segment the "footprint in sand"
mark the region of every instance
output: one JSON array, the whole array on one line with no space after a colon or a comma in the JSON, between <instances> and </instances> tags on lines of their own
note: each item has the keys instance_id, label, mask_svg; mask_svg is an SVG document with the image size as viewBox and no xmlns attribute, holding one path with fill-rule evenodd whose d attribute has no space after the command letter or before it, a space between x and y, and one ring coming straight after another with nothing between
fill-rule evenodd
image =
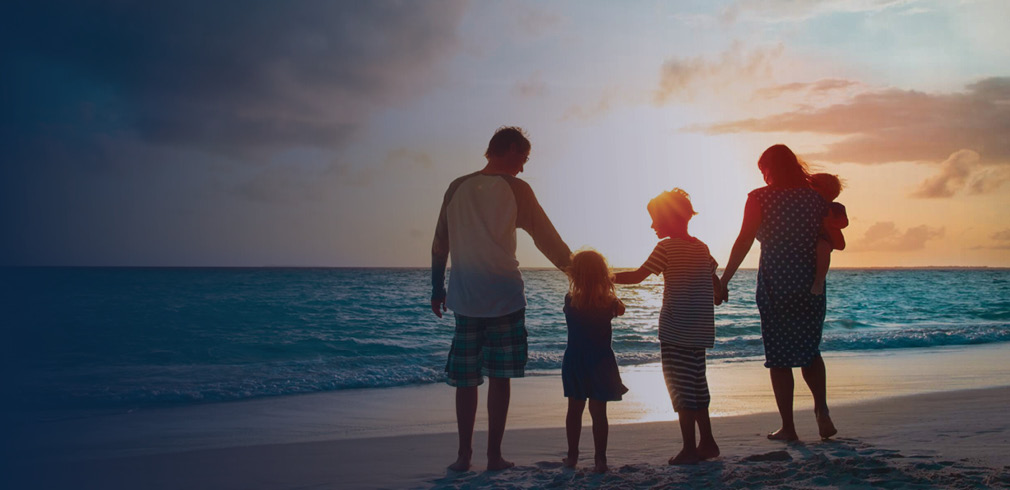
<instances>
[{"instance_id":1,"label":"footprint in sand","mask_svg":"<svg viewBox=\"0 0 1010 490\"><path fill-rule=\"evenodd\" d=\"M793 459L789 453L785 451L773 451L768 453L749 456L742 459L745 462L757 462L780 461L792 461Z\"/></svg>"},{"instance_id":2,"label":"footprint in sand","mask_svg":"<svg viewBox=\"0 0 1010 490\"><path fill-rule=\"evenodd\" d=\"M538 468L543 469L555 469L559 468L563 466L563 462L544 461L540 461L533 464Z\"/></svg>"}]
</instances>

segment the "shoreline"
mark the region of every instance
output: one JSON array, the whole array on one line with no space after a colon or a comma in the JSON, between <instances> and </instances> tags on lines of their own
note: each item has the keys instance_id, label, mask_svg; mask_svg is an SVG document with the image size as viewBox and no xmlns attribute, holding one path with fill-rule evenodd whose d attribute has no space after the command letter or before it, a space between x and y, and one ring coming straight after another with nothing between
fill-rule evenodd
<instances>
[{"instance_id":1,"label":"shoreline","mask_svg":"<svg viewBox=\"0 0 1010 490\"><path fill-rule=\"evenodd\" d=\"M1010 454L1005 450L1010 436L1010 423L1004 413L1010 399L1010 386L911 395L838 406L831 411L840 432L833 440L819 442L811 410L796 410L801 442L788 444L765 439L764 432L777 426L777 413L763 413L713 418L713 430L723 453L718 459L687 467L668 466L665 461L680 448L678 424L669 421L611 425L608 455L611 471L603 476L591 473L592 436L586 422L580 447L583 455L577 470L562 469L560 461L566 450L564 428L508 429L502 449L517 468L498 472L483 472L484 430L476 432L474 467L469 472L453 473L443 469L454 458L456 438L453 432L259 445L48 463L16 462L6 476L12 488L192 489L359 488L438 488L499 487L538 488L549 486L648 488L659 486L753 487L758 486L874 488L883 485L889 488L926 487L992 488L1010 485Z\"/></svg>"},{"instance_id":2,"label":"shoreline","mask_svg":"<svg viewBox=\"0 0 1010 490\"><path fill-rule=\"evenodd\" d=\"M8 441L14 441L4 452L16 458L60 460L97 459L264 445L415 435L456 434L452 388L440 383L389 388L350 390L178 407L148 409L70 419L8 420ZM969 346L832 353L824 353L828 371L828 401L832 408L908 395L1010 385L1010 342ZM708 363L708 377L713 399L710 409L713 418L776 412L767 372L760 360L713 361ZM675 421L659 363L621 367L623 381L630 389L623 401L608 403L608 417L612 425ZM508 430L562 428L567 404L563 396L559 373L527 377L513 381ZM811 410L812 400L796 369L795 411ZM486 383L481 389L476 429L486 428Z\"/></svg>"}]
</instances>

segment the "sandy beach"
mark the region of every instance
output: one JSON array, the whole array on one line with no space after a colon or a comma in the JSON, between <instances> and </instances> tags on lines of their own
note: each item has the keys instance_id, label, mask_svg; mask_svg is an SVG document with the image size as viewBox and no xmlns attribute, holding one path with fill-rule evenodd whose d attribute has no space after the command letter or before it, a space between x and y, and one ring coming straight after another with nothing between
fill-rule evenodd
<instances>
[{"instance_id":1,"label":"sandy beach","mask_svg":"<svg viewBox=\"0 0 1010 490\"><path fill-rule=\"evenodd\" d=\"M1010 405L1010 344L906 351L899 355L872 353L826 355L832 413L840 432L832 441L818 441L808 392L797 382L797 422L802 442L791 444L769 441L763 435L778 425L765 370L758 360L711 364L713 428L723 453L720 458L691 467L669 467L665 461L679 449L679 433L656 364L623 369L630 393L624 401L611 404L610 473L601 476L590 472L592 440L587 413L582 442L583 460L576 471L561 468L560 460L566 450L563 425L564 401L556 375L533 376L514 383L509 426L503 449L517 467L503 472L483 472L484 431L476 433L474 470L458 474L445 472L456 448L450 388L434 385L378 390L361 390L119 414L101 414L85 419L20 421L8 439L4 488L236 488L536 488L551 487L648 488L670 486L829 488L1004 488L1010 485L1010 427L1005 408ZM477 429L487 428L481 412Z\"/></svg>"}]
</instances>

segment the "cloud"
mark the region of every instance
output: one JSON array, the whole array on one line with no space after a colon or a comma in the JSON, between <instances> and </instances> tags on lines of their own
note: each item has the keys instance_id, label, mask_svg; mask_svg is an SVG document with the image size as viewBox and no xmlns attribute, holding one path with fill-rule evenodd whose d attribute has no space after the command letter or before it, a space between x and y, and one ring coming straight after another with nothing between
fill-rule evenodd
<instances>
[{"instance_id":1,"label":"cloud","mask_svg":"<svg viewBox=\"0 0 1010 490\"><path fill-rule=\"evenodd\" d=\"M991 239L1002 241L1010 241L1010 228L997 232L991 235Z\"/></svg>"},{"instance_id":2,"label":"cloud","mask_svg":"<svg viewBox=\"0 0 1010 490\"><path fill-rule=\"evenodd\" d=\"M568 108L562 116L563 121L579 120L584 121L592 120L603 116L609 113L614 108L616 100L618 97L618 90L612 87L604 90L594 102L584 105L574 105Z\"/></svg>"},{"instance_id":3,"label":"cloud","mask_svg":"<svg viewBox=\"0 0 1010 490\"><path fill-rule=\"evenodd\" d=\"M191 0L167 3L87 2L63 1L19 4L0 26L5 73L0 88L9 98L0 112L0 123L24 133L52 135L61 140L82 140L83 148L99 136L131 136L153 145L185 146L222 154L265 152L297 146L339 148L376 110L407 100L426 89L439 74L439 63L458 46L456 27L461 20L463 5L455 1L419 3L408 8L397 2L346 2L308 1L279 5L271 1L203 2Z\"/></svg>"},{"instance_id":4,"label":"cloud","mask_svg":"<svg viewBox=\"0 0 1010 490\"><path fill-rule=\"evenodd\" d=\"M877 222L869 227L862 238L852 245L852 251L878 251L897 252L921 250L925 247L926 242L932 239L943 237L945 233L945 228L935 228L923 225L907 229L903 232L897 228L893 222Z\"/></svg>"},{"instance_id":5,"label":"cloud","mask_svg":"<svg viewBox=\"0 0 1010 490\"><path fill-rule=\"evenodd\" d=\"M731 48L723 52L713 59L702 56L690 58L671 58L664 62L661 68L659 86L654 95L654 102L659 105L678 100L690 99L703 90L712 92L730 85L739 80L744 80L767 76L771 73L773 63L783 52L784 46L780 44L773 47L757 49L747 52L743 43L737 41L732 44Z\"/></svg>"},{"instance_id":6,"label":"cloud","mask_svg":"<svg viewBox=\"0 0 1010 490\"><path fill-rule=\"evenodd\" d=\"M725 22L735 22L743 20L763 22L798 22L814 17L836 13L855 13L876 12L908 6L910 10L921 11L922 7L911 6L918 0L830 0L808 1L782 0L739 0L724 9L719 16Z\"/></svg>"},{"instance_id":7,"label":"cloud","mask_svg":"<svg viewBox=\"0 0 1010 490\"><path fill-rule=\"evenodd\" d=\"M548 93L548 86L538 75L526 81L518 81L513 88L513 93L523 98L535 98L542 97Z\"/></svg>"},{"instance_id":8,"label":"cloud","mask_svg":"<svg viewBox=\"0 0 1010 490\"><path fill-rule=\"evenodd\" d=\"M754 97L770 99L777 98L787 94L800 93L806 96L815 96L853 87L861 85L860 82L843 79L824 79L813 82L800 82L778 85L757 90Z\"/></svg>"},{"instance_id":9,"label":"cloud","mask_svg":"<svg viewBox=\"0 0 1010 490\"><path fill-rule=\"evenodd\" d=\"M921 183L917 189L911 193L911 197L926 198L942 198L951 197L960 190L965 189L971 194L982 194L994 191L1010 179L1010 169L1004 168L985 168L979 162L979 154L971 150L960 150L950 155L941 165L938 173Z\"/></svg>"},{"instance_id":10,"label":"cloud","mask_svg":"<svg viewBox=\"0 0 1010 490\"><path fill-rule=\"evenodd\" d=\"M965 92L934 94L894 89L859 94L846 103L819 108L793 111L764 117L687 128L712 134L747 132L806 132L846 137L828 145L823 153L803 155L809 159L870 164L900 161L941 161L959 150L971 150L978 154L981 164L1010 163L1010 139L1006 136L1010 130L1010 76L985 79L966 86Z\"/></svg>"}]
</instances>

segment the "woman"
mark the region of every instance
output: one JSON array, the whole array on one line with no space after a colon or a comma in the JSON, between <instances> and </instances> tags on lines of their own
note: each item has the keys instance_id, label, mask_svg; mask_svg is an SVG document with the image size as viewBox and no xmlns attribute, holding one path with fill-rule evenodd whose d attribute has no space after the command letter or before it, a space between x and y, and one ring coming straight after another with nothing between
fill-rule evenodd
<instances>
[{"instance_id":1,"label":"woman","mask_svg":"<svg viewBox=\"0 0 1010 490\"><path fill-rule=\"evenodd\" d=\"M745 206L743 224L722 277L723 297L727 297L728 285L756 238L762 243L757 283L756 300L759 309L766 362L782 424L779 430L768 435L768 439L790 441L798 440L793 419L793 398L794 382L792 368L801 366L803 377L814 396L814 410L821 438L825 439L837 433L830 418L826 400L826 379L825 368L819 349L825 313L825 296L810 294L816 267L816 245L823 218L827 212L827 202L809 186L809 170L786 145L774 145L766 150L757 163L768 186L751 191Z\"/></svg>"}]
</instances>

